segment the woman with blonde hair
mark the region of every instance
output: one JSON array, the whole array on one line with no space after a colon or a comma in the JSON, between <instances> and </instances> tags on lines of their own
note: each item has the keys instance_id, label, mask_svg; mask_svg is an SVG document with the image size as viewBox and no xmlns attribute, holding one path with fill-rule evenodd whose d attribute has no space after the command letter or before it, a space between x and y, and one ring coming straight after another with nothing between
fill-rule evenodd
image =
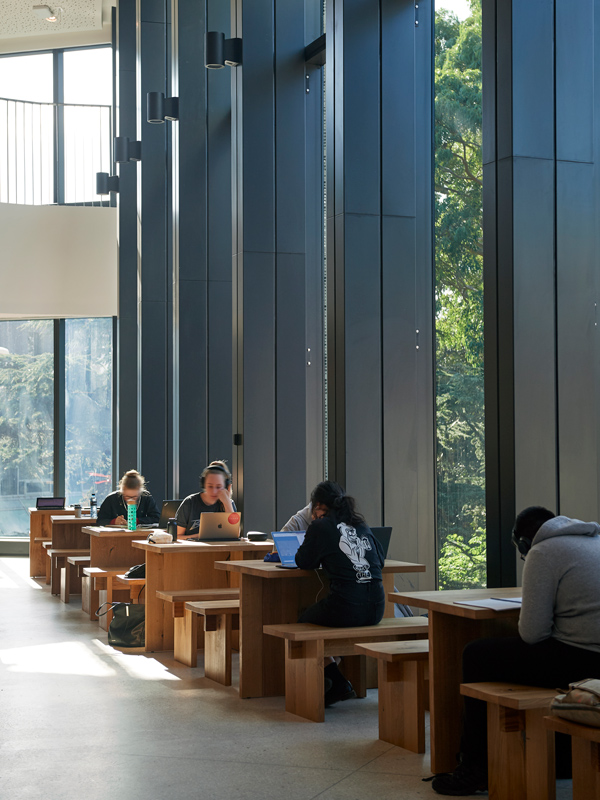
<instances>
[{"instance_id":1,"label":"woman with blonde hair","mask_svg":"<svg viewBox=\"0 0 600 800\"><path fill-rule=\"evenodd\" d=\"M118 489L106 497L98 511L97 522L99 526L110 524L127 527L128 506L133 503L137 505L136 516L138 525L155 525L159 523L160 515L152 495L147 491L144 477L136 470L132 470L126 472L120 480Z\"/></svg>"}]
</instances>

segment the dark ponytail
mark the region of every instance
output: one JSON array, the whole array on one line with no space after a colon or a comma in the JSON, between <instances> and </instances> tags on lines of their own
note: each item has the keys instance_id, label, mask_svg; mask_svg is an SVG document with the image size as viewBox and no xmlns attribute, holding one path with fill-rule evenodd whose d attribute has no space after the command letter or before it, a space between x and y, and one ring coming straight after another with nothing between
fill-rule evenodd
<instances>
[{"instance_id":1,"label":"dark ponytail","mask_svg":"<svg viewBox=\"0 0 600 800\"><path fill-rule=\"evenodd\" d=\"M364 517L356 510L356 503L353 497L347 496L340 485L333 481L323 481L316 486L311 495L311 503L314 505L319 504L324 506L329 510L328 515L332 517L336 522L342 522L346 524L354 526L364 523Z\"/></svg>"}]
</instances>

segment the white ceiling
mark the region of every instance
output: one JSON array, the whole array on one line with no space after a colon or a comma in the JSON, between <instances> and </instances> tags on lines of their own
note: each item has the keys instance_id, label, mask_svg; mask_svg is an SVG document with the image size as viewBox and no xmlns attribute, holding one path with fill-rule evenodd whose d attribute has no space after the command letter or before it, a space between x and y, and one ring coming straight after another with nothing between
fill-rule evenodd
<instances>
[{"instance_id":1,"label":"white ceiling","mask_svg":"<svg viewBox=\"0 0 600 800\"><path fill-rule=\"evenodd\" d=\"M110 0L47 0L46 4L56 12L59 7L63 9L58 21L54 23L47 22L34 14L32 5L41 4L42 0L0 0L0 39L23 38L60 34L102 30L103 23L110 23L110 7L115 4Z\"/></svg>"}]
</instances>

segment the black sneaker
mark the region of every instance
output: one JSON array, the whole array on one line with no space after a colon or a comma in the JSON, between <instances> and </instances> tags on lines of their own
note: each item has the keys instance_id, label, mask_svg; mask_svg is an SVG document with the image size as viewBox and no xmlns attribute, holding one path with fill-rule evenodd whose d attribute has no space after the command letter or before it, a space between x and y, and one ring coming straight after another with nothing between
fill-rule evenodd
<instances>
[{"instance_id":1,"label":"black sneaker","mask_svg":"<svg viewBox=\"0 0 600 800\"><path fill-rule=\"evenodd\" d=\"M449 796L468 796L487 791L487 775L480 769L461 763L457 767L452 773L445 773L434 776L432 780L432 788L439 794Z\"/></svg>"},{"instance_id":2,"label":"black sneaker","mask_svg":"<svg viewBox=\"0 0 600 800\"><path fill-rule=\"evenodd\" d=\"M325 694L325 707L328 708L338 702L356 698L356 693L349 681L345 680L344 682L336 681L332 686Z\"/></svg>"}]
</instances>

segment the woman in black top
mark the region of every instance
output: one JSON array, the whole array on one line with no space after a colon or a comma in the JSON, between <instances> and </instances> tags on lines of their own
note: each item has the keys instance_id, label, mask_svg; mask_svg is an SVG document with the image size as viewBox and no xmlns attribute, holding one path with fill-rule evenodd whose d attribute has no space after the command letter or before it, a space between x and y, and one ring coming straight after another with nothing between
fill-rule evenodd
<instances>
[{"instance_id":1,"label":"woman in black top","mask_svg":"<svg viewBox=\"0 0 600 800\"><path fill-rule=\"evenodd\" d=\"M190 495L183 500L176 514L178 539L185 539L198 533L200 514L206 512L234 512L236 508L231 496L232 477L225 461L212 461L203 471L200 477L200 484L201 492Z\"/></svg>"},{"instance_id":2,"label":"woman in black top","mask_svg":"<svg viewBox=\"0 0 600 800\"><path fill-rule=\"evenodd\" d=\"M330 594L303 612L299 618L299 622L335 627L350 627L376 624L384 617L385 597L382 580L383 550L362 516L357 512L355 502L336 482L324 481L314 489L311 496L313 519L306 532L305 538L296 555L296 564L303 569L316 569L321 565L330 579ZM334 660L330 659L325 669L326 689L325 702L326 706L355 696L352 686L343 676Z\"/></svg>"},{"instance_id":3,"label":"woman in black top","mask_svg":"<svg viewBox=\"0 0 600 800\"><path fill-rule=\"evenodd\" d=\"M108 495L100 506L97 517L97 525L101 526L111 524L127 527L128 504L136 503L136 519L138 525L144 525L159 524L160 514L152 496L145 488L145 478L136 470L128 470L120 480L118 490Z\"/></svg>"}]
</instances>

